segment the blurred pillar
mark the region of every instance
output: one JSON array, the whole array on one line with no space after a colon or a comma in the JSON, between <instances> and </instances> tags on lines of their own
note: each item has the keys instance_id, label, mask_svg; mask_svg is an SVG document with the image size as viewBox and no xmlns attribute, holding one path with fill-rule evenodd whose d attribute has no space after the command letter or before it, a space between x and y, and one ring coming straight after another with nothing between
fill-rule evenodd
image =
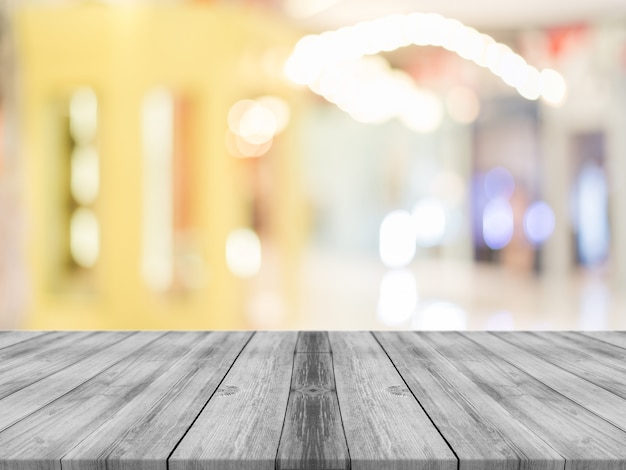
<instances>
[{"instance_id":1,"label":"blurred pillar","mask_svg":"<svg viewBox=\"0 0 626 470\"><path fill-rule=\"evenodd\" d=\"M611 103L607 111L606 145L607 173L609 178L611 234L611 264L614 286L618 292L626 288L626 213L624 209L626 205L626 132L624 132L624 124L626 120L626 55L626 34L619 28L609 30L617 34L610 34L609 42L612 55L607 62L612 65L610 84Z\"/></svg>"},{"instance_id":2,"label":"blurred pillar","mask_svg":"<svg viewBox=\"0 0 626 470\"><path fill-rule=\"evenodd\" d=\"M555 214L555 226L553 234L544 245L541 262L544 276L548 279L553 280L563 279L569 272L572 266L573 251L569 213L569 200L571 176L568 147L569 132L567 126L563 123L562 111L544 106L542 110L542 176L543 194L546 201L553 209Z\"/></svg>"}]
</instances>

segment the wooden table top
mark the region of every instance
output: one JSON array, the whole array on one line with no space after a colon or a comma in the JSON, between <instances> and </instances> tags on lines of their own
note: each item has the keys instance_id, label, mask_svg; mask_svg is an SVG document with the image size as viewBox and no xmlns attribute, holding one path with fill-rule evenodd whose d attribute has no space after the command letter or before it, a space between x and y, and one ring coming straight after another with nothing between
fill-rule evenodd
<instances>
[{"instance_id":1,"label":"wooden table top","mask_svg":"<svg viewBox=\"0 0 626 470\"><path fill-rule=\"evenodd\" d=\"M389 332L0 332L0 470L75 470L326 469L626 469L626 332L571 333Z\"/></svg>"}]
</instances>

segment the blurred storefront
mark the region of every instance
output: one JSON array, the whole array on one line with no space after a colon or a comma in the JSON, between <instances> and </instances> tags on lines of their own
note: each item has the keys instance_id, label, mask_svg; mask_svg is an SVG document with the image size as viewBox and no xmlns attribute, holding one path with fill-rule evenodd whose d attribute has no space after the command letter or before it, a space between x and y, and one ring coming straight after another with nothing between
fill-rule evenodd
<instances>
[{"instance_id":1,"label":"blurred storefront","mask_svg":"<svg viewBox=\"0 0 626 470\"><path fill-rule=\"evenodd\" d=\"M626 133L626 16L563 24L474 29L436 14L411 13L373 20L322 34L285 16L297 2L179 2L122 4L114 2L30 3L3 7L3 95L0 125L4 139L0 167L0 327L139 329L339 328L358 329L626 329L626 217Z\"/></svg>"}]
</instances>

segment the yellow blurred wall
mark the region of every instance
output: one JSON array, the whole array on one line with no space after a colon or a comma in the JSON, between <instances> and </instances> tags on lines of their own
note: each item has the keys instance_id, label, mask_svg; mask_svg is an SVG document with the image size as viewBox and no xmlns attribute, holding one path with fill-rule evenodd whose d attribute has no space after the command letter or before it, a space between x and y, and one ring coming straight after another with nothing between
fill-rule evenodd
<instances>
[{"instance_id":1,"label":"yellow blurred wall","mask_svg":"<svg viewBox=\"0 0 626 470\"><path fill-rule=\"evenodd\" d=\"M246 281L235 278L226 267L224 251L226 237L234 227L248 224L238 169L240 162L228 154L224 144L229 106L241 98L270 93L285 98L296 110L298 97L267 62L285 55L298 38L296 31L253 10L234 10L208 5L193 4L162 7L128 7L90 3L64 7L34 7L19 9L16 18L21 79L22 156L29 239L26 244L29 259L32 300L24 327L44 329L232 329L249 327L244 312ZM192 214L199 232L200 252L207 270L207 286L181 295L154 294L141 279L140 261L142 237L142 178L141 103L148 89L162 85L185 97L192 105L189 149L192 169ZM54 226L65 218L51 202L60 177L54 152L63 151L63 142L54 134L55 104L66 102L75 88L90 86L99 98L99 133L97 139L100 161L101 187L95 207L100 223L100 257L92 272L93 290L87 291L70 279L59 281L66 273L58 272L55 262L59 249ZM275 154L275 191L282 196L274 202L273 234L282 250L283 293L292 308L297 302L297 287L294 279L303 235L300 221L302 210L294 136L288 128Z\"/></svg>"}]
</instances>

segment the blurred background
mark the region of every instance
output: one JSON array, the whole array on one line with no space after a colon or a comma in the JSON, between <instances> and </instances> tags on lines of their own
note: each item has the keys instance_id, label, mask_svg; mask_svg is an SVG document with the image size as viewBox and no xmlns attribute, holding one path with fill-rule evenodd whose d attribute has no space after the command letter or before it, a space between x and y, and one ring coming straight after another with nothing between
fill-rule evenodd
<instances>
[{"instance_id":1,"label":"blurred background","mask_svg":"<svg viewBox=\"0 0 626 470\"><path fill-rule=\"evenodd\" d=\"M0 0L0 329L265 329L574 330L626 329L626 3L622 0L495 1L413 0L270 0L156 1Z\"/></svg>"}]
</instances>

